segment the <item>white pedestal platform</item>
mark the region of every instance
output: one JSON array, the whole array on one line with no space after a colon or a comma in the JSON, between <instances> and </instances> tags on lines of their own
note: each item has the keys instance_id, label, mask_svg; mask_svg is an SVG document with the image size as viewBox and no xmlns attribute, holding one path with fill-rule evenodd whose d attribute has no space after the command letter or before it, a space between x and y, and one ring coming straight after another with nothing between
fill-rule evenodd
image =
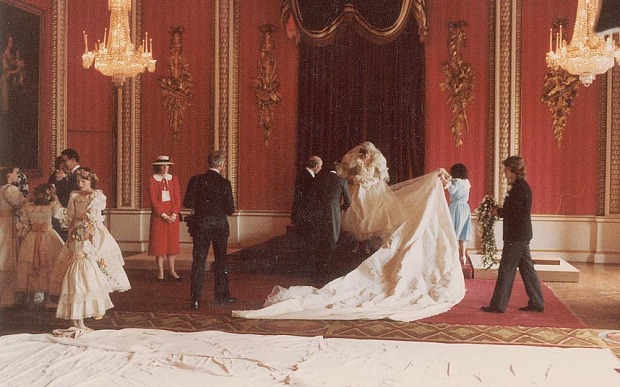
<instances>
[{"instance_id":1,"label":"white pedestal platform","mask_svg":"<svg viewBox=\"0 0 620 387\"><path fill-rule=\"evenodd\" d=\"M560 257L552 256L532 256L540 280L544 282L579 282L579 270ZM499 260L486 270L482 264L482 256L475 254L470 254L474 272L473 276L477 279L497 279L497 270L499 266ZM520 275L516 275L516 280L521 281Z\"/></svg>"}]
</instances>

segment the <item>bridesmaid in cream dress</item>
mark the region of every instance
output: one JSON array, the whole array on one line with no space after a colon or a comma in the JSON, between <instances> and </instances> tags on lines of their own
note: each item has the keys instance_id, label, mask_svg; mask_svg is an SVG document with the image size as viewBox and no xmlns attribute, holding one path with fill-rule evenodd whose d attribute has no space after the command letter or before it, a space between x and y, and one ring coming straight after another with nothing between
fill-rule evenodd
<instances>
[{"instance_id":1,"label":"bridesmaid in cream dress","mask_svg":"<svg viewBox=\"0 0 620 387\"><path fill-rule=\"evenodd\" d=\"M104 225L101 211L105 209L106 198L102 191L96 189L97 176L88 168L81 168L78 172L78 182L81 189L71 193L67 209L66 221L68 225L69 237L58 258L54 275L56 279L66 266L62 282L56 318L71 319L75 328L86 329L83 319L92 317L99 318L113 306L108 293L115 291L125 291L131 288L123 266L124 262L119 246Z\"/></svg>"},{"instance_id":2,"label":"bridesmaid in cream dress","mask_svg":"<svg viewBox=\"0 0 620 387\"><path fill-rule=\"evenodd\" d=\"M18 255L17 226L17 211L29 201L27 200L13 183L17 182L19 178L19 168L15 166L9 166L2 169L1 175L0 198L0 306L11 306L14 302L14 278Z\"/></svg>"},{"instance_id":3,"label":"bridesmaid in cream dress","mask_svg":"<svg viewBox=\"0 0 620 387\"><path fill-rule=\"evenodd\" d=\"M52 218L62 219L64 210L55 196L54 187L47 184L38 185L34 192L34 201L26 204L22 209L20 215L20 222L21 230L25 235L19 250L19 256L17 264L15 289L20 300L25 301L27 295L32 302L32 294L43 293L45 297L45 307L55 307L49 300L49 291L51 278L55 263L64 243L60 236L52 227Z\"/></svg>"}]
</instances>

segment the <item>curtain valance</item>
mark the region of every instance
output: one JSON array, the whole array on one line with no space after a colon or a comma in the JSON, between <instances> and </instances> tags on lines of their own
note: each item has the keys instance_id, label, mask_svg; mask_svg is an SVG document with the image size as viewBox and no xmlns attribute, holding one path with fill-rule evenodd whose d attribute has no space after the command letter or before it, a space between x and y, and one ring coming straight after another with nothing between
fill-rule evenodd
<instances>
[{"instance_id":1,"label":"curtain valance","mask_svg":"<svg viewBox=\"0 0 620 387\"><path fill-rule=\"evenodd\" d=\"M418 25L418 35L422 43L428 29L425 11L425 0L283 0L281 11L282 22L290 38L295 38L298 42L302 39L309 44L316 46L323 46L331 44L345 31L350 28L354 30L362 37L376 44L384 44L392 42L404 29L411 16L415 17Z\"/></svg>"}]
</instances>

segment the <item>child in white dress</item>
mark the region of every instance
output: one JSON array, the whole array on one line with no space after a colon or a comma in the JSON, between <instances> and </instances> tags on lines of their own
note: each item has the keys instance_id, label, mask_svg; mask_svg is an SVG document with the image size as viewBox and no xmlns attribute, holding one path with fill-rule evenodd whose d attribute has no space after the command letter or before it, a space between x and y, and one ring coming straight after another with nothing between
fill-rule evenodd
<instances>
[{"instance_id":1,"label":"child in white dress","mask_svg":"<svg viewBox=\"0 0 620 387\"><path fill-rule=\"evenodd\" d=\"M51 278L55 263L64 243L59 235L52 227L52 218L62 219L63 215L63 209L59 202L55 199L54 188L46 184L41 184L34 190L34 201L26 204L21 211L19 229L25 235L20 247L16 270L16 299L26 302L31 302L38 294L43 294L46 308L55 306L49 301L49 290L51 282Z\"/></svg>"},{"instance_id":2,"label":"child in white dress","mask_svg":"<svg viewBox=\"0 0 620 387\"><path fill-rule=\"evenodd\" d=\"M130 289L129 281L123 268L124 262L118 245L103 223L101 211L105 208L106 198L102 191L96 189L97 176L87 168L82 168L77 171L80 190L72 192L68 203L66 220L68 225L69 238L59 256L54 275L68 267L63 277L56 317L73 320L73 326L79 329L86 329L83 319L92 317L101 318L108 309L114 307L108 293L115 291L124 291Z\"/></svg>"}]
</instances>

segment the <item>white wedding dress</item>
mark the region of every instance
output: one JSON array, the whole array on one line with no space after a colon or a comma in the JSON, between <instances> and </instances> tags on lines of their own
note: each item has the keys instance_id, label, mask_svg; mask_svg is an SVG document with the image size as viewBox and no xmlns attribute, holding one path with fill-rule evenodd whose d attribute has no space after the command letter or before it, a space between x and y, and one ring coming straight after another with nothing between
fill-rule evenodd
<instances>
[{"instance_id":1,"label":"white wedding dress","mask_svg":"<svg viewBox=\"0 0 620 387\"><path fill-rule=\"evenodd\" d=\"M330 282L320 289L309 286L293 286L287 289L276 286L265 302L264 308L257 310L233 311L233 316L260 319L318 319L333 320L378 319L387 318L399 321L413 321L445 312L461 301L465 294L464 279L459 259L458 246L442 184L439 178L439 170L390 187L405 209L405 220L377 251L351 272Z\"/></svg>"}]
</instances>

